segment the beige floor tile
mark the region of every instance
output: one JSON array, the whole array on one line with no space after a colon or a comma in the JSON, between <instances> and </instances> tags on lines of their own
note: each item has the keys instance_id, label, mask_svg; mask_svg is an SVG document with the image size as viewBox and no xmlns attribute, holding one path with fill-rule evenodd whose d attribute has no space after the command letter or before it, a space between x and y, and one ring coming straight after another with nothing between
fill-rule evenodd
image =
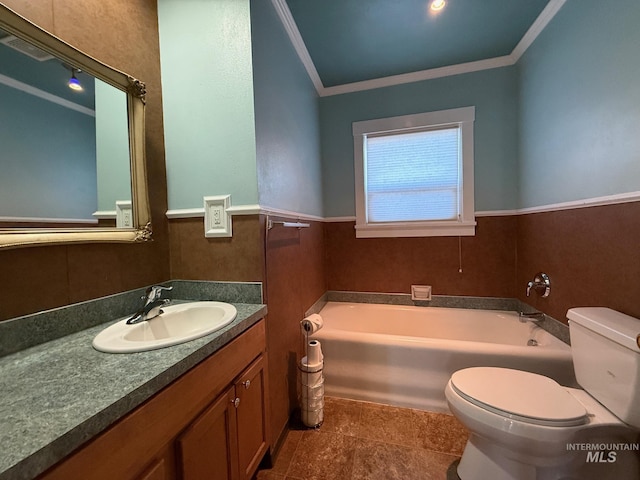
<instances>
[{"instance_id":1,"label":"beige floor tile","mask_svg":"<svg viewBox=\"0 0 640 480\"><path fill-rule=\"evenodd\" d=\"M356 443L356 439L350 436L332 433L323 433L319 431L306 431L303 435L287 472L287 478L291 477L306 480L347 480L351 478L351 474Z\"/></svg>"},{"instance_id":2,"label":"beige floor tile","mask_svg":"<svg viewBox=\"0 0 640 480\"><path fill-rule=\"evenodd\" d=\"M457 461L457 457L445 454L425 450L418 448L391 444L363 439L358 439L354 462L353 472L351 480L447 480L451 478L448 473L453 463Z\"/></svg>"},{"instance_id":3,"label":"beige floor tile","mask_svg":"<svg viewBox=\"0 0 640 480\"><path fill-rule=\"evenodd\" d=\"M324 421L319 430L326 433L332 432L347 435L356 436L360 422L362 403L357 401L342 399L334 397L326 397L324 409Z\"/></svg>"},{"instance_id":4,"label":"beige floor tile","mask_svg":"<svg viewBox=\"0 0 640 480\"><path fill-rule=\"evenodd\" d=\"M464 449L468 436L468 431L454 416L450 415L414 410L414 414L418 428L417 437L417 445L426 449L450 454L461 455Z\"/></svg>"},{"instance_id":5,"label":"beige floor tile","mask_svg":"<svg viewBox=\"0 0 640 480\"><path fill-rule=\"evenodd\" d=\"M272 469L260 471L255 480L414 480L459 480L456 469L468 435L466 429L451 415L435 413L326 396L324 422L319 429L302 429L298 426L290 428Z\"/></svg>"},{"instance_id":6,"label":"beige floor tile","mask_svg":"<svg viewBox=\"0 0 640 480\"><path fill-rule=\"evenodd\" d=\"M414 415L410 409L401 408L370 403L363 403L360 419L360 424L357 437L380 441L393 444L408 446L417 446L417 427Z\"/></svg>"}]
</instances>

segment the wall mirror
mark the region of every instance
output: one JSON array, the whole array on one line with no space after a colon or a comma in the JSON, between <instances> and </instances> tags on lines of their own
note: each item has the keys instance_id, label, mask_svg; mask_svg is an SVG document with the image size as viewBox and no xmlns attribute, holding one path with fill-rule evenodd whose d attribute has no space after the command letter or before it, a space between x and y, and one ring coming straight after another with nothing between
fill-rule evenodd
<instances>
[{"instance_id":1,"label":"wall mirror","mask_svg":"<svg viewBox=\"0 0 640 480\"><path fill-rule=\"evenodd\" d=\"M140 242L150 240L151 230L144 146L144 119L145 87L143 83L94 59L52 35L0 4L0 249L46 244L105 242Z\"/></svg>"}]
</instances>

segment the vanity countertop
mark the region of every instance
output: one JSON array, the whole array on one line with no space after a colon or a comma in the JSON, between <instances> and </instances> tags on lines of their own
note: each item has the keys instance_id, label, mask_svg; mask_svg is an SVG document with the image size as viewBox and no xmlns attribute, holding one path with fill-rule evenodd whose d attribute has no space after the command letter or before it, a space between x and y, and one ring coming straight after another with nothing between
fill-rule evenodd
<instances>
[{"instance_id":1,"label":"vanity countertop","mask_svg":"<svg viewBox=\"0 0 640 480\"><path fill-rule=\"evenodd\" d=\"M224 328L207 336L185 343L157 350L136 353L112 354L96 351L92 346L92 339L109 324L100 325L0 358L0 480L33 478L53 465L196 365L246 330L266 315L266 305L233 303L238 311L236 319Z\"/></svg>"}]
</instances>

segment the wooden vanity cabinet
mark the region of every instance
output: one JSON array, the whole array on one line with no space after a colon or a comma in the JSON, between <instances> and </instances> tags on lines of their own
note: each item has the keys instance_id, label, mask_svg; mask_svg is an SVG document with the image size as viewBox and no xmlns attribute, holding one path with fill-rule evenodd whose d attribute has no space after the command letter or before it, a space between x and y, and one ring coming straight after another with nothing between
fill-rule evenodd
<instances>
[{"instance_id":1,"label":"wooden vanity cabinet","mask_svg":"<svg viewBox=\"0 0 640 480\"><path fill-rule=\"evenodd\" d=\"M268 407L268 398L266 388L266 383L267 372L265 356L259 356L240 377L235 385L235 391L238 404L236 411L237 424L239 473L242 480L250 480L268 449L267 415Z\"/></svg>"},{"instance_id":2,"label":"wooden vanity cabinet","mask_svg":"<svg viewBox=\"0 0 640 480\"><path fill-rule=\"evenodd\" d=\"M232 387L209 406L177 439L177 447L182 480L199 480L203 479L220 480L233 480L238 478L238 449L233 446L237 444L237 432L235 416L235 387Z\"/></svg>"},{"instance_id":3,"label":"wooden vanity cabinet","mask_svg":"<svg viewBox=\"0 0 640 480\"><path fill-rule=\"evenodd\" d=\"M263 319L210 357L203 361L71 455L40 476L42 480L67 480L72 478L117 480L250 480L268 449L268 388L266 380L265 327Z\"/></svg>"},{"instance_id":4,"label":"wooden vanity cabinet","mask_svg":"<svg viewBox=\"0 0 640 480\"><path fill-rule=\"evenodd\" d=\"M177 439L179 466L183 480L200 480L204 479L221 480L250 480L267 450L267 431L265 377L264 358L261 354L240 376L235 383L198 417Z\"/></svg>"}]
</instances>

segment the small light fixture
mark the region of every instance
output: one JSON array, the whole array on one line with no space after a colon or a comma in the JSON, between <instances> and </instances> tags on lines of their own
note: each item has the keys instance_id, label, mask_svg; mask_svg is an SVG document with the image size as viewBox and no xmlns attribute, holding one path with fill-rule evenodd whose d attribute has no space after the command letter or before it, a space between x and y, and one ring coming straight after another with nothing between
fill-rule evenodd
<instances>
[{"instance_id":1,"label":"small light fixture","mask_svg":"<svg viewBox=\"0 0 640 480\"><path fill-rule=\"evenodd\" d=\"M71 72L72 74L67 84L69 88L75 91L83 91L83 88L79 81L76 77L76 73L79 73L80 71L79 69L71 68Z\"/></svg>"},{"instance_id":2,"label":"small light fixture","mask_svg":"<svg viewBox=\"0 0 640 480\"><path fill-rule=\"evenodd\" d=\"M447 2L444 0L432 0L430 7L431 10L436 12L442 10Z\"/></svg>"}]
</instances>

